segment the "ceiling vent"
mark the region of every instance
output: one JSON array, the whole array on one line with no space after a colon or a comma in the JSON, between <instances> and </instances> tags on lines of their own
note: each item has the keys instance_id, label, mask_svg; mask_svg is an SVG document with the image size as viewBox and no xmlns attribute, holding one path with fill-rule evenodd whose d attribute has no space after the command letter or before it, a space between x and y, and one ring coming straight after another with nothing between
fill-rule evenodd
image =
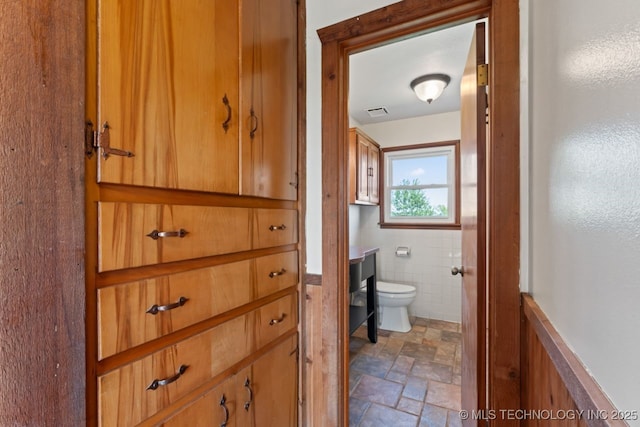
<instances>
[{"instance_id":1,"label":"ceiling vent","mask_svg":"<svg viewBox=\"0 0 640 427\"><path fill-rule=\"evenodd\" d=\"M387 109L385 108L387 107L377 107L375 108L370 108L366 110L370 117L375 118L379 117L386 116L389 114Z\"/></svg>"}]
</instances>

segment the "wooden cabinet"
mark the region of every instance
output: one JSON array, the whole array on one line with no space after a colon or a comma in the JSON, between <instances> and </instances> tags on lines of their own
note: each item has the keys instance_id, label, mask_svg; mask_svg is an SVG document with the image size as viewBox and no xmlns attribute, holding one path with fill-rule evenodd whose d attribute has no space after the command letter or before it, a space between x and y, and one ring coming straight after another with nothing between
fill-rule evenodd
<instances>
[{"instance_id":1,"label":"wooden cabinet","mask_svg":"<svg viewBox=\"0 0 640 427\"><path fill-rule=\"evenodd\" d=\"M291 339L281 344L273 350L255 362L252 367L254 392L255 392L254 421L251 425L260 427L281 426L297 426L297 417L296 392L298 379L296 366L298 356L296 343Z\"/></svg>"},{"instance_id":2,"label":"wooden cabinet","mask_svg":"<svg viewBox=\"0 0 640 427\"><path fill-rule=\"evenodd\" d=\"M380 148L378 144L360 130L352 127L349 131L349 156L350 172L349 201L353 204L362 204L377 205L379 202L379 184L380 176L379 174Z\"/></svg>"},{"instance_id":3,"label":"wooden cabinet","mask_svg":"<svg viewBox=\"0 0 640 427\"><path fill-rule=\"evenodd\" d=\"M238 193L239 173L238 139L239 135L239 76L238 0L219 1L186 0L140 1L120 2L112 0L97 0L99 22L97 27L98 53L98 116L96 125L101 145L131 153L133 157L123 156L101 148L98 175L99 182L229 193Z\"/></svg>"},{"instance_id":4,"label":"wooden cabinet","mask_svg":"<svg viewBox=\"0 0 640 427\"><path fill-rule=\"evenodd\" d=\"M243 427L295 426L297 422L297 408L295 404L297 383L297 344L294 336L277 345L247 368L213 388L187 407L163 421L160 425L167 427L217 426L221 425Z\"/></svg>"},{"instance_id":5,"label":"wooden cabinet","mask_svg":"<svg viewBox=\"0 0 640 427\"><path fill-rule=\"evenodd\" d=\"M87 89L86 234L87 426L171 425L220 425L228 418L227 426L296 426L298 399L298 297L300 285L299 229L300 215L297 184L298 146L298 23L300 17L297 0L142 0L127 2L112 0L87 0Z\"/></svg>"},{"instance_id":6,"label":"wooden cabinet","mask_svg":"<svg viewBox=\"0 0 640 427\"><path fill-rule=\"evenodd\" d=\"M296 28L297 0L242 0L242 24L241 117L241 144L242 194L263 197L290 200L297 199L297 138L295 122L297 118L297 32Z\"/></svg>"}]
</instances>

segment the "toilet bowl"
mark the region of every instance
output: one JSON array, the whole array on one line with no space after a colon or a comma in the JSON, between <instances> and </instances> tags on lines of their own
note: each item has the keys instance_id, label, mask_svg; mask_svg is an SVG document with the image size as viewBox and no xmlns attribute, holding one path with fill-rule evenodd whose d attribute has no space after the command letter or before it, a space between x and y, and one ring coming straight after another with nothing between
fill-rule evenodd
<instances>
[{"instance_id":1,"label":"toilet bowl","mask_svg":"<svg viewBox=\"0 0 640 427\"><path fill-rule=\"evenodd\" d=\"M407 332L411 330L411 326L408 315L407 306L415 299L416 293L416 287L409 285L392 283L381 281L377 281L376 285L377 289L379 312L379 328L385 330L401 332Z\"/></svg>"}]
</instances>

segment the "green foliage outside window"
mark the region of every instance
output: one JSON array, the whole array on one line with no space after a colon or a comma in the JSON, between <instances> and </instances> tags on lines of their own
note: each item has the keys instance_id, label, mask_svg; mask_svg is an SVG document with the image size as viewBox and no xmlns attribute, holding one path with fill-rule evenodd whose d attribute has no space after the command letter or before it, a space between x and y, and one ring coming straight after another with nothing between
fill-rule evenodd
<instances>
[{"instance_id":1,"label":"green foliage outside window","mask_svg":"<svg viewBox=\"0 0 640 427\"><path fill-rule=\"evenodd\" d=\"M430 201L422 189L412 188L402 188L392 190L391 211L391 215L397 217L448 217L448 208L443 205L432 206ZM414 178L412 182L406 179L401 180L401 185L407 187L420 185L418 178Z\"/></svg>"}]
</instances>

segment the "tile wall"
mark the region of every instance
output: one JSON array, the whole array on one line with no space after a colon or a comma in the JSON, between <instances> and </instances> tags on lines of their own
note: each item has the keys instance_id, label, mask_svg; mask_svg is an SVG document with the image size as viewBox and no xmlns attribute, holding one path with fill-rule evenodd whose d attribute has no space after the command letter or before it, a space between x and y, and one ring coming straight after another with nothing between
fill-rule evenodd
<instances>
[{"instance_id":1,"label":"tile wall","mask_svg":"<svg viewBox=\"0 0 640 427\"><path fill-rule=\"evenodd\" d=\"M416 299L409 308L410 315L427 318L456 322L461 322L461 276L451 276L451 266L460 266L461 234L460 230L418 230L380 229L378 225L379 219L379 211L378 207L350 206L350 244L355 245L380 247L377 257L378 280L400 283L410 284L416 287L417 291ZM397 246L409 246L411 251L410 257L399 257L394 254Z\"/></svg>"}]
</instances>

